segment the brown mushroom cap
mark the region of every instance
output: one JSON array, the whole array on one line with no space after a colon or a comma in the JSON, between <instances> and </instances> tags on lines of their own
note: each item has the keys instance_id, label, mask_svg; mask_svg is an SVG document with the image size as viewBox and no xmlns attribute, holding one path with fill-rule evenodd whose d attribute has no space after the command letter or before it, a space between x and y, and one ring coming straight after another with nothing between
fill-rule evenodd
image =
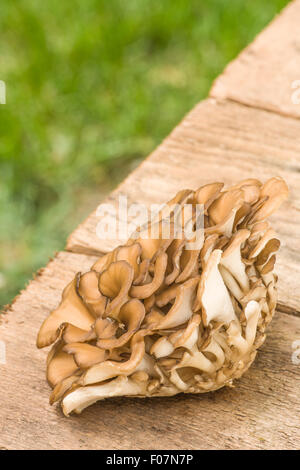
<instances>
[{"instance_id":1,"label":"brown mushroom cap","mask_svg":"<svg viewBox=\"0 0 300 470\"><path fill-rule=\"evenodd\" d=\"M128 361L123 362L105 361L95 365L87 370L80 380L81 385L86 385L104 381L113 377L120 375L128 375L134 372L141 361L142 361L145 351L144 337L146 333L144 331L140 331L133 336L131 343L131 355Z\"/></svg>"},{"instance_id":2,"label":"brown mushroom cap","mask_svg":"<svg viewBox=\"0 0 300 470\"><path fill-rule=\"evenodd\" d=\"M96 336L93 330L87 331L68 323L62 323L59 328L59 337L66 343L83 342L95 339Z\"/></svg>"},{"instance_id":3,"label":"brown mushroom cap","mask_svg":"<svg viewBox=\"0 0 300 470\"><path fill-rule=\"evenodd\" d=\"M78 277L77 286L77 290L84 303L86 304L90 312L96 317L103 315L107 302L107 298L101 294L98 287L99 283L99 275L95 271L91 271Z\"/></svg>"},{"instance_id":4,"label":"brown mushroom cap","mask_svg":"<svg viewBox=\"0 0 300 470\"><path fill-rule=\"evenodd\" d=\"M130 296L140 299L144 299L149 297L156 292L158 288L162 285L164 278L167 265L168 258L166 253L161 253L157 258L154 265L154 273L153 277L149 283L144 284L140 286L132 286L130 290Z\"/></svg>"},{"instance_id":5,"label":"brown mushroom cap","mask_svg":"<svg viewBox=\"0 0 300 470\"><path fill-rule=\"evenodd\" d=\"M37 347L42 348L51 344L58 338L60 324L69 323L83 330L89 331L94 321L94 317L85 307L82 301L77 294L76 288L77 284L77 279L75 278L64 290L62 296L62 300L58 308L51 313L43 323L39 331L37 339Z\"/></svg>"},{"instance_id":6,"label":"brown mushroom cap","mask_svg":"<svg viewBox=\"0 0 300 470\"><path fill-rule=\"evenodd\" d=\"M198 189L195 193L194 199L196 204L201 204L205 205L205 209L207 209L212 202L216 199L222 189L224 185L224 183L220 183L216 182L218 183L211 183L203 186Z\"/></svg>"},{"instance_id":7,"label":"brown mushroom cap","mask_svg":"<svg viewBox=\"0 0 300 470\"><path fill-rule=\"evenodd\" d=\"M121 307L118 317L118 321L125 325L126 331L117 338L116 337L104 338L100 338L97 342L97 346L104 349L111 350L120 347L124 345L130 340L133 335L140 327L142 323L145 316L145 308L142 302L136 299L131 299Z\"/></svg>"},{"instance_id":8,"label":"brown mushroom cap","mask_svg":"<svg viewBox=\"0 0 300 470\"><path fill-rule=\"evenodd\" d=\"M276 177L269 180L263 185L261 189L260 194L261 199L266 197L267 199L263 205L254 215L252 219L252 223L257 221L264 220L277 210L282 203L288 196L288 189L287 185L283 179L279 177Z\"/></svg>"},{"instance_id":9,"label":"brown mushroom cap","mask_svg":"<svg viewBox=\"0 0 300 470\"><path fill-rule=\"evenodd\" d=\"M119 247L116 251L116 261L127 261L132 267L134 271L134 281L140 274L140 265L139 261L142 253L142 248L140 244L138 243L133 243L132 245L128 246L123 246Z\"/></svg>"},{"instance_id":10,"label":"brown mushroom cap","mask_svg":"<svg viewBox=\"0 0 300 470\"><path fill-rule=\"evenodd\" d=\"M216 225L222 223L231 212L233 209L237 209L242 205L243 201L243 192L239 189L235 189L221 193L220 197L213 202L209 209L209 215L212 220Z\"/></svg>"},{"instance_id":11,"label":"brown mushroom cap","mask_svg":"<svg viewBox=\"0 0 300 470\"><path fill-rule=\"evenodd\" d=\"M128 293L133 281L134 275L134 270L128 262L124 261L117 261L111 263L109 267L104 271L101 274L99 278L99 291L110 300L104 314L116 317L121 307L128 299Z\"/></svg>"},{"instance_id":12,"label":"brown mushroom cap","mask_svg":"<svg viewBox=\"0 0 300 470\"><path fill-rule=\"evenodd\" d=\"M55 386L63 380L72 375L78 370L78 367L74 360L72 356L70 356L62 350L63 344L61 343L56 343L48 355L47 362L47 379L50 385L53 387Z\"/></svg>"},{"instance_id":13,"label":"brown mushroom cap","mask_svg":"<svg viewBox=\"0 0 300 470\"><path fill-rule=\"evenodd\" d=\"M73 355L74 362L76 363L78 367L82 369L86 369L96 364L103 362L107 357L107 352L104 350L90 344L80 343L71 343L63 346L63 351L69 354Z\"/></svg>"}]
</instances>

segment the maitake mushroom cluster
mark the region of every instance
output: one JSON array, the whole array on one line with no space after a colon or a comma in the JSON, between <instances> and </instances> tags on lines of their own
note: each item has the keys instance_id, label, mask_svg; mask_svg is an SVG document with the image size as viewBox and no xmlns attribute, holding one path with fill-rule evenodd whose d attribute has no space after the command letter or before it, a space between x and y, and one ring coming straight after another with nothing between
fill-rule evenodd
<instances>
[{"instance_id":1,"label":"maitake mushroom cluster","mask_svg":"<svg viewBox=\"0 0 300 470\"><path fill-rule=\"evenodd\" d=\"M156 222L160 234L166 219L174 225L182 222L182 208L187 204L202 204L204 213L204 236L196 249L189 249L187 239L177 237L175 230L171 230L168 238L159 237L154 239L148 238L150 224L140 229L138 237L131 238L126 244L101 257L86 274L78 273L74 279L64 290L61 303L43 323L38 335L37 346L41 348L54 344L47 358L47 379L52 388L50 403L61 401L65 416L74 411L78 413L98 400L114 396L170 396L181 392L198 393L216 390L225 385L229 386L248 369L255 357L257 349L264 341L266 328L274 313L276 302L276 276L273 272L276 256L280 243L275 233L266 220L279 206L288 194L287 186L281 178L275 177L263 184L255 179L247 179L224 191L222 183L207 184L195 191L182 190L158 213Z\"/></svg>"}]
</instances>

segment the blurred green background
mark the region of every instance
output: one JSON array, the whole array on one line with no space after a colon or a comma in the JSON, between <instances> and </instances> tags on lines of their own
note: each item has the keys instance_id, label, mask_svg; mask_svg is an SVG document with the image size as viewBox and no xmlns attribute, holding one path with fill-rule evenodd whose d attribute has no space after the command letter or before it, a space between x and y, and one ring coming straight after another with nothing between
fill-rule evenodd
<instances>
[{"instance_id":1,"label":"blurred green background","mask_svg":"<svg viewBox=\"0 0 300 470\"><path fill-rule=\"evenodd\" d=\"M133 167L151 151L194 104L206 96L213 80L222 70L289 1L283 0L188 0L52 0L47 2L38 0L0 0L0 79L7 83L7 103L0 108L0 305L10 302L15 295L56 250L63 249L67 235Z\"/></svg>"}]
</instances>

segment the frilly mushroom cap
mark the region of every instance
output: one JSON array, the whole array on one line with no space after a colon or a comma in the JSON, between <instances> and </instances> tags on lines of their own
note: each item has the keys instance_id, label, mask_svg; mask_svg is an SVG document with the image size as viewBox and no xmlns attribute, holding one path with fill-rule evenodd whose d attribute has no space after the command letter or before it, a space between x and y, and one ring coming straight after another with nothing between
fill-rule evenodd
<instances>
[{"instance_id":1,"label":"frilly mushroom cap","mask_svg":"<svg viewBox=\"0 0 300 470\"><path fill-rule=\"evenodd\" d=\"M40 348L50 345L59 337L60 327L63 323L68 323L72 325L88 332L95 320L94 316L90 312L86 307L77 292L77 277L64 289L62 296L62 300L58 308L52 312L49 316L43 323L38 334L37 341L37 347Z\"/></svg>"},{"instance_id":2,"label":"frilly mushroom cap","mask_svg":"<svg viewBox=\"0 0 300 470\"><path fill-rule=\"evenodd\" d=\"M122 260L120 261L112 262L107 269L100 274L99 281L99 289L102 295L106 296L108 300L108 304L105 310L105 316L109 315L116 318L122 305L128 300L128 293L134 278L134 268L126 261Z\"/></svg>"},{"instance_id":3,"label":"frilly mushroom cap","mask_svg":"<svg viewBox=\"0 0 300 470\"><path fill-rule=\"evenodd\" d=\"M120 311L118 315L118 321L122 326L122 331L119 337L117 339L115 336L111 337L106 337L99 338L97 342L97 346L106 350L112 350L120 347L125 345L130 339L133 335L140 327L145 316L145 308L143 303L137 299L131 299L121 307Z\"/></svg>"},{"instance_id":4,"label":"frilly mushroom cap","mask_svg":"<svg viewBox=\"0 0 300 470\"><path fill-rule=\"evenodd\" d=\"M169 396L179 393L202 393L230 385L248 369L265 337L265 330L275 311L277 277L273 271L280 241L266 219L278 208L288 195L287 185L280 177L275 177L264 183L252 178L244 180L225 190L222 182L210 183L196 190L182 190L160 210L152 222L138 229L126 244L101 257L86 274L78 273L63 292L61 303L43 323L38 334L37 347L53 345L47 357L47 379L53 390L50 397L50 404L60 400L64 414L78 413L98 400L114 396ZM203 204L204 236L191 250L184 230L187 225L195 226L195 204ZM191 204L190 219L185 221L184 208L186 204Z\"/></svg>"}]
</instances>

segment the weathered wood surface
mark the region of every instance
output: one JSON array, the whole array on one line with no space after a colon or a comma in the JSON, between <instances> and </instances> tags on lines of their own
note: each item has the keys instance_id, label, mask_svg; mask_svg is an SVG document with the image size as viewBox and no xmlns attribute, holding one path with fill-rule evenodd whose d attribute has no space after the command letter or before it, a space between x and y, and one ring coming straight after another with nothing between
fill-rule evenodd
<instances>
[{"instance_id":1,"label":"weathered wood surface","mask_svg":"<svg viewBox=\"0 0 300 470\"><path fill-rule=\"evenodd\" d=\"M217 78L211 91L211 96L221 99L229 99L252 106L300 118L300 0L296 0L288 5L283 11L237 58L227 66L224 72Z\"/></svg>"},{"instance_id":2,"label":"weathered wood surface","mask_svg":"<svg viewBox=\"0 0 300 470\"><path fill-rule=\"evenodd\" d=\"M212 98L200 103L142 165L128 177L106 201L116 205L119 194L127 195L129 203L140 202L147 205L164 202L183 186L194 188L213 180L221 180L229 185L243 178L258 177L263 180L278 174L284 177L289 185L291 193L290 199L273 218L273 224L284 242L278 261L280 310L271 325L267 339L251 369L236 383L236 387L202 395L182 395L172 398L150 399L116 399L104 401L89 408L79 417L64 418L59 408L48 406L49 388L45 379L45 364L46 352L35 349L36 334L42 321L59 302L62 290L77 271L87 271L96 258L92 255L108 251L121 240L99 240L96 235L96 226L100 219L94 213L69 236L66 252L59 253L16 300L4 316L0 328L0 340L5 342L7 349L7 365L0 364L0 448L37 449L142 449L146 448L163 449L237 449L241 448L270 449L298 449L300 444L300 366L292 363L292 342L300 339L299 241L300 229L300 122L300 107L291 102L291 83L298 79L300 48L299 42L300 0L296 0L225 70L211 91Z\"/></svg>"},{"instance_id":3,"label":"weathered wood surface","mask_svg":"<svg viewBox=\"0 0 300 470\"><path fill-rule=\"evenodd\" d=\"M148 205L165 202L183 187L196 188L201 185L216 180L224 181L228 185L235 183L243 178L256 177L265 180L276 175L284 177L290 187L290 198L272 218L273 225L281 238L283 246L278 256L277 271L280 277L279 290L279 303L287 309L300 311L300 292L299 288L300 266L300 121L275 114L224 101L220 102L213 99L208 99L197 106L147 160L125 180L106 201L117 206L119 194L127 196L128 203L137 202ZM96 227L100 220L95 211L88 219L74 231L68 239L67 249L76 252L96 253L106 251L119 244L121 240L98 240L96 233Z\"/></svg>"},{"instance_id":4,"label":"weathered wood surface","mask_svg":"<svg viewBox=\"0 0 300 470\"><path fill-rule=\"evenodd\" d=\"M77 271L89 269L95 258L79 254L59 253L18 298L4 317L0 332L0 339L7 344L7 365L0 365L0 448L15 449L163 449L237 449L241 448L296 449L300 447L300 381L299 366L293 364L291 358L293 341L300 337L300 319L292 315L277 313L270 329L268 337L253 366L236 385L233 389L226 388L213 393L201 395L181 395L172 398L136 399L123 398L103 401L87 409L80 416L64 417L58 406L51 407L48 403L50 389L45 379L45 367L46 351L35 349L36 331L43 320L59 301L63 287L69 282Z\"/></svg>"}]
</instances>

